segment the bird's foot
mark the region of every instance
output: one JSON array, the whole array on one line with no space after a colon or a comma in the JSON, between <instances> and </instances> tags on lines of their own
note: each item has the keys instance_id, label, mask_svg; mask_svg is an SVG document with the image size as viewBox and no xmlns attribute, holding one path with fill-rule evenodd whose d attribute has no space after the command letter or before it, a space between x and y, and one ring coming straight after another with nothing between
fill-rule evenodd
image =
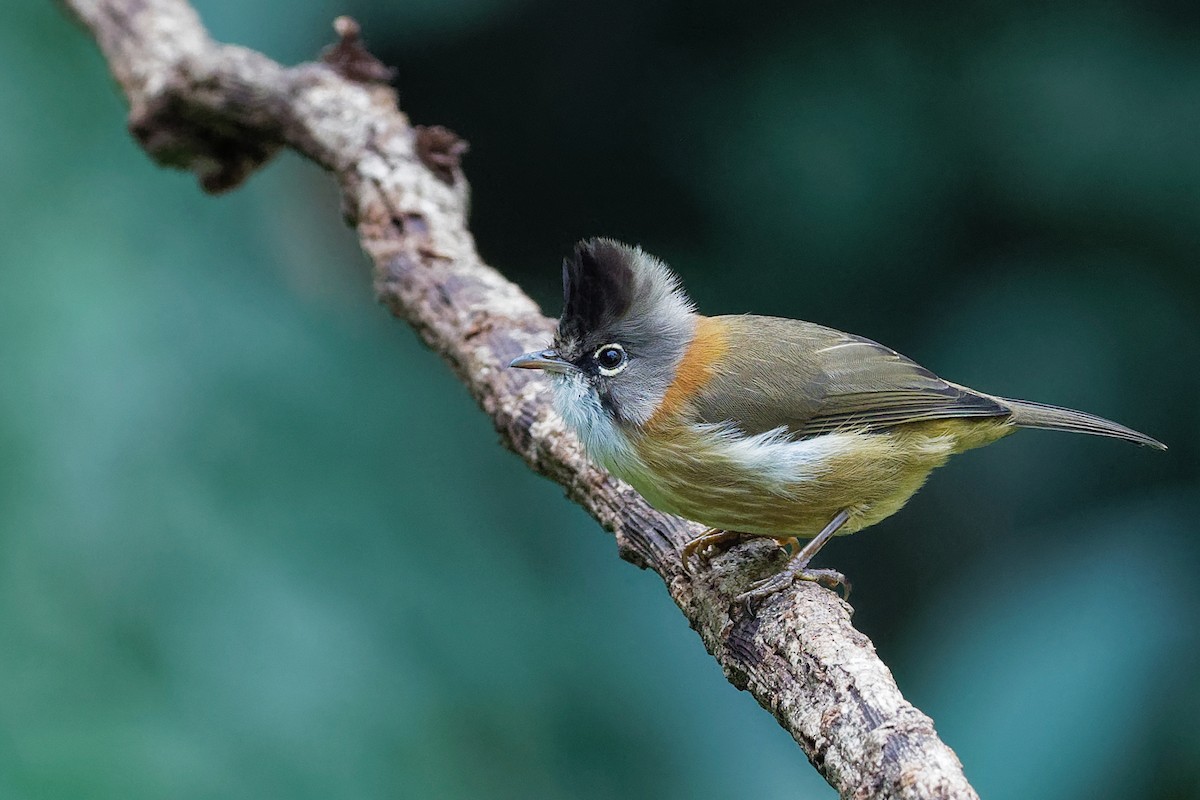
<instances>
[{"instance_id":1,"label":"bird's foot","mask_svg":"<svg viewBox=\"0 0 1200 800\"><path fill-rule=\"evenodd\" d=\"M842 588L843 599L848 600L851 590L851 584L842 573L832 569L808 569L806 564L793 561L788 564L779 573L751 584L747 590L736 597L736 601L740 603L753 604L789 587L797 580L811 581L830 589Z\"/></svg>"},{"instance_id":2,"label":"bird's foot","mask_svg":"<svg viewBox=\"0 0 1200 800\"><path fill-rule=\"evenodd\" d=\"M681 551L681 560L686 572L691 573L691 561L694 556L702 562L708 560L707 552L709 548L718 546L736 540L744 539L744 534L734 531L727 531L716 529L709 529L704 533L686 543Z\"/></svg>"},{"instance_id":3,"label":"bird's foot","mask_svg":"<svg viewBox=\"0 0 1200 800\"><path fill-rule=\"evenodd\" d=\"M827 524L821 532L800 549L796 550L786 565L776 574L752 584L748 590L738 595L736 601L752 607L755 601L764 599L777 592L789 587L797 580L812 581L831 589L840 585L843 590L843 598L848 599L850 593L851 585L841 573L830 569L809 569L808 564L824 545L850 518L850 510L842 510Z\"/></svg>"},{"instance_id":4,"label":"bird's foot","mask_svg":"<svg viewBox=\"0 0 1200 800\"><path fill-rule=\"evenodd\" d=\"M732 542L736 543L749 538L767 538L774 539L780 546L794 555L798 553L800 549L799 540L794 537L777 537L765 536L734 531L727 531L716 529L710 529L685 544L681 551L681 559L686 572L691 573L691 561L694 557L703 563L709 560L712 556L709 552L710 548L718 548Z\"/></svg>"},{"instance_id":5,"label":"bird's foot","mask_svg":"<svg viewBox=\"0 0 1200 800\"><path fill-rule=\"evenodd\" d=\"M797 537L776 537L732 531L725 531L717 529L710 529L685 544L681 551L681 559L686 572L691 573L691 560L693 556L703 563L709 560L712 556L708 551L713 548L733 542L738 542L750 538L766 538L775 540L780 547L787 551L794 557L800 552L800 545Z\"/></svg>"}]
</instances>

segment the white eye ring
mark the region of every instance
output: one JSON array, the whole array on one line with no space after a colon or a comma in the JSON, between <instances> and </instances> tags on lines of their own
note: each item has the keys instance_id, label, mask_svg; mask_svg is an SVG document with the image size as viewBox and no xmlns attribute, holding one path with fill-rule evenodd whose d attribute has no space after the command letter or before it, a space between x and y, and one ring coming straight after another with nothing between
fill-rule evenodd
<instances>
[{"instance_id":1,"label":"white eye ring","mask_svg":"<svg viewBox=\"0 0 1200 800\"><path fill-rule=\"evenodd\" d=\"M609 377L617 375L625 369L628 364L628 358L622 346L617 343L611 343L598 348L593 355L593 359L596 363L600 374ZM611 352L616 352L620 358L614 362L611 357ZM604 359L600 358L603 354L609 357ZM605 365L607 361L611 365Z\"/></svg>"}]
</instances>

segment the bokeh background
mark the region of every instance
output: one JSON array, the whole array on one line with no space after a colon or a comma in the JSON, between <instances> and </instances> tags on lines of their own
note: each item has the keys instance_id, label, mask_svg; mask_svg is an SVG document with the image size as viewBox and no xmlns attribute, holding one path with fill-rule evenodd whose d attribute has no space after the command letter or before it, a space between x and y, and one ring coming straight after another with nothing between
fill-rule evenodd
<instances>
[{"instance_id":1,"label":"bokeh background","mask_svg":"<svg viewBox=\"0 0 1200 800\"><path fill-rule=\"evenodd\" d=\"M0 32L0 579L0 796L7 798L829 798L833 795L774 721L726 682L654 577L618 560L612 538L508 453L442 364L372 301L368 270L326 175L286 153L237 193L203 197L191 177L154 168L124 132L124 108L92 43L49 2L19 2ZM575 239L600 233L638 242L676 265L704 311L794 315L875 337L955 380L992 392L1079 407L1123 421L1171 444L1168 454L1087 437L1031 431L956 459L892 520L828 548L821 558L854 578L857 624L871 636L908 697L931 716L985 798L1200 798L1200 694L1197 369L1200 329L1200 8L1187 2L899 3L555 2L551 0L203 0L198 6L215 35L293 63L315 55L339 12L360 18L370 47L398 69L403 107L417 123L449 125L469 140L474 226L482 254L558 313L558 261Z\"/></svg>"}]
</instances>

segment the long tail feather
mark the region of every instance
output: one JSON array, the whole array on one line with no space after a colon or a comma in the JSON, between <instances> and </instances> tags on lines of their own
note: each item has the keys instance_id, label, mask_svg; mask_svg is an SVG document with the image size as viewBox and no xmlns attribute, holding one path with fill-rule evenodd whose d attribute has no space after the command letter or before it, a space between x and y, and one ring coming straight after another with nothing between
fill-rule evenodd
<instances>
[{"instance_id":1,"label":"long tail feather","mask_svg":"<svg viewBox=\"0 0 1200 800\"><path fill-rule=\"evenodd\" d=\"M1023 427L1076 432L1117 438L1166 451L1166 445L1146 435L1106 419L1087 413L1065 408L1028 401L1000 398L1001 402L1012 410L1012 424Z\"/></svg>"}]
</instances>

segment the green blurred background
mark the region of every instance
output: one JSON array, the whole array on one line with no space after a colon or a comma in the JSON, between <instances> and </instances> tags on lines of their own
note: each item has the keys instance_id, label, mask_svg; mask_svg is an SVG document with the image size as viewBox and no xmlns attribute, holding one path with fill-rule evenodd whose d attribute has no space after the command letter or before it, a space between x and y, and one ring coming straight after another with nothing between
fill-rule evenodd
<instances>
[{"instance_id":1,"label":"green blurred background","mask_svg":"<svg viewBox=\"0 0 1200 800\"><path fill-rule=\"evenodd\" d=\"M124 132L124 108L92 43L49 2L14 2L0 34L0 165L7 194L0 230L0 790L3 798L829 798L833 795L767 713L728 685L653 576L622 562L598 526L499 447L488 423L438 360L372 301L368 268L326 175L288 154L231 196L203 197L191 177L154 168ZM203 1L199 8L214 34L292 63L315 55L339 12L360 18L370 47L398 69L402 105L415 122L449 125L472 142L473 223L482 254L558 313L558 261L575 239L600 233L638 242L677 266L704 311L795 315L874 337L960 382L993 392L1079 407L1123 421L1171 444L1166 455L1093 438L1031 431L955 460L900 514L822 555L854 579L856 616L912 701L931 716L985 798L1200 798L1200 692L1197 369L1200 333L1200 9L1193 3L813 3L298 0Z\"/></svg>"}]
</instances>

